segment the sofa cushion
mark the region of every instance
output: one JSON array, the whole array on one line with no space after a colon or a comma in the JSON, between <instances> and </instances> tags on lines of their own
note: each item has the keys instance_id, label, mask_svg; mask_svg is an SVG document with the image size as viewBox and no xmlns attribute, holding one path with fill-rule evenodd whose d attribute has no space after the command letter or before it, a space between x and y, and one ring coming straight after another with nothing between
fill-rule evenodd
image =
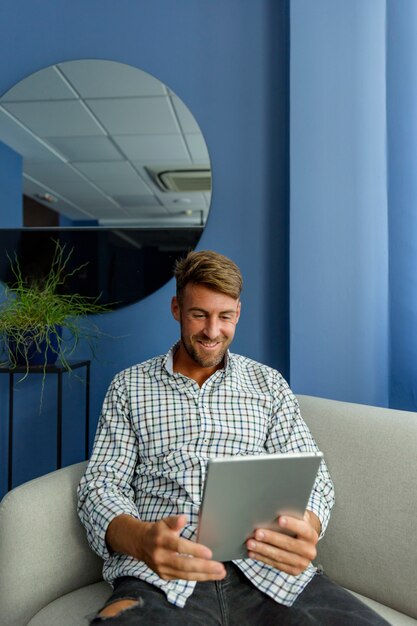
<instances>
[{"instance_id":1,"label":"sofa cushion","mask_svg":"<svg viewBox=\"0 0 417 626\"><path fill-rule=\"evenodd\" d=\"M88 621L88 617L96 613L104 604L111 592L110 586L104 582L100 582L82 588L68 594L56 600L45 607L30 620L27 626L56 626L62 624L66 626L86 626ZM353 592L351 592L363 602L369 606L383 617L390 623L396 626L417 626L417 620L398 612L375 601Z\"/></svg>"},{"instance_id":2,"label":"sofa cushion","mask_svg":"<svg viewBox=\"0 0 417 626\"><path fill-rule=\"evenodd\" d=\"M86 626L88 622L88 617L92 616L100 609L111 594L111 588L106 582L99 582L79 589L65 595L50 603L40 611L29 621L27 626L56 626L60 625L71 626Z\"/></svg>"},{"instance_id":3,"label":"sofa cushion","mask_svg":"<svg viewBox=\"0 0 417 626\"><path fill-rule=\"evenodd\" d=\"M380 615L391 624L397 626L417 626L417 620L412 617L408 616L382 604L371 599L354 592L350 592Z\"/></svg>"}]
</instances>

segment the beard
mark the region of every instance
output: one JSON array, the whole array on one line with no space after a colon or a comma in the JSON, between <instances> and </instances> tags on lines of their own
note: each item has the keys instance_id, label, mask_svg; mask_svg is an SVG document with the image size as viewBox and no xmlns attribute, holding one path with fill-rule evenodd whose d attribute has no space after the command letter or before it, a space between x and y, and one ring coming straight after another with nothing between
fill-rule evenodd
<instances>
[{"instance_id":1,"label":"beard","mask_svg":"<svg viewBox=\"0 0 417 626\"><path fill-rule=\"evenodd\" d=\"M181 341L185 350L192 360L202 367L209 368L215 367L221 363L222 363L227 350L231 342L231 339L229 340L224 337L220 337L210 341L203 337L194 336L190 338L187 338L181 333ZM203 341L206 343L218 343L217 349L211 353L206 352L200 342Z\"/></svg>"}]
</instances>

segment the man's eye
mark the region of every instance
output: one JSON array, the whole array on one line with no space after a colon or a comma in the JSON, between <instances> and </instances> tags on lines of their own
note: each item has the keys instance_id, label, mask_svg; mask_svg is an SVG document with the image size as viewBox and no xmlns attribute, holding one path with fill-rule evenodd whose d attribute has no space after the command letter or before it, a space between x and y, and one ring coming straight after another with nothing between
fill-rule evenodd
<instances>
[{"instance_id":1,"label":"man's eye","mask_svg":"<svg viewBox=\"0 0 417 626\"><path fill-rule=\"evenodd\" d=\"M204 314L198 313L194 313L193 316L195 318L204 318Z\"/></svg>"}]
</instances>

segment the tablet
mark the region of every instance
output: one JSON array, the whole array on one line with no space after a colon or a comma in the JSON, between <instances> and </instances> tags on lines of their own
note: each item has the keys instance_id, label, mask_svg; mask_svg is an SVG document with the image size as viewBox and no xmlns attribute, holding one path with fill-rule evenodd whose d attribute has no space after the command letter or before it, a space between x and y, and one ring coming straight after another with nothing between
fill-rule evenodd
<instances>
[{"instance_id":1,"label":"tablet","mask_svg":"<svg viewBox=\"0 0 417 626\"><path fill-rule=\"evenodd\" d=\"M270 528L282 531L277 522L277 517L285 513L301 518L304 514L320 463L323 457L321 452L315 453L294 453L253 455L211 458L208 462L197 535L197 541L212 549L214 560L223 561L248 558L245 542L253 533L256 528Z\"/></svg>"}]
</instances>

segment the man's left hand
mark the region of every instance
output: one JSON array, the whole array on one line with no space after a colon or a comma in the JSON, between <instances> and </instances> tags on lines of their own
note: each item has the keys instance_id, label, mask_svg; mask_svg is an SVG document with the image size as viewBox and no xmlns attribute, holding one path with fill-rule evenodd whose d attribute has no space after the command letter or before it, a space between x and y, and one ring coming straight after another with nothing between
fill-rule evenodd
<instances>
[{"instance_id":1,"label":"man's left hand","mask_svg":"<svg viewBox=\"0 0 417 626\"><path fill-rule=\"evenodd\" d=\"M278 517L278 524L285 531L290 532L293 536L277 531L265 529L257 529L253 537L247 540L246 544L249 557L263 562L282 571L292 575L297 575L304 571L316 556L317 552L316 547L320 530L320 523L317 517L310 511L306 511L302 520L286 515Z\"/></svg>"}]
</instances>

